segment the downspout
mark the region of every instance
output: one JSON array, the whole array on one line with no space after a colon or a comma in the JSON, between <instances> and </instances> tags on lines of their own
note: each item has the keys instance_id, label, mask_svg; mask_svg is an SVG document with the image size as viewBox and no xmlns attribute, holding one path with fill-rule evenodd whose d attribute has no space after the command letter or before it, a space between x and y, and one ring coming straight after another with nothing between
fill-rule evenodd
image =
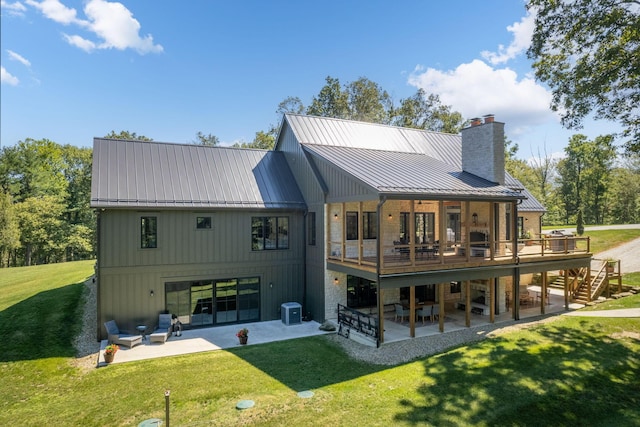
<instances>
[{"instance_id":1,"label":"downspout","mask_svg":"<svg viewBox=\"0 0 640 427\"><path fill-rule=\"evenodd\" d=\"M308 208L303 211L303 268L303 297L302 301L303 307L303 313L306 313L308 318L307 292L307 248L308 238L307 234L308 230ZM316 236L316 244L317 242L317 234Z\"/></svg>"},{"instance_id":2,"label":"downspout","mask_svg":"<svg viewBox=\"0 0 640 427\"><path fill-rule=\"evenodd\" d=\"M97 315L96 324L96 339L99 343L101 340L101 294L100 290L101 284L101 279L100 274L101 270L100 265L101 232L101 214L103 210L95 210L96 218L96 261L94 269L94 279L96 283L96 311Z\"/></svg>"},{"instance_id":3,"label":"downspout","mask_svg":"<svg viewBox=\"0 0 640 427\"><path fill-rule=\"evenodd\" d=\"M520 302L520 274L519 263L518 246L517 225L518 211L517 206L522 203L522 198L516 203L512 202L513 210L512 224L510 225L512 230L512 246L516 255L514 260L516 265L514 269L513 281L513 294L514 320L520 320L520 308L519 310Z\"/></svg>"},{"instance_id":4,"label":"downspout","mask_svg":"<svg viewBox=\"0 0 640 427\"><path fill-rule=\"evenodd\" d=\"M381 275L381 261L383 258L383 239L381 223L382 225L382 210L383 206L387 200L386 196L382 196L377 206L376 213L377 211L377 240L376 269L377 297L378 319L379 319L378 326L378 336L377 338L379 343L384 343L384 322L383 318L384 312L384 306L381 291L381 285L380 281Z\"/></svg>"}]
</instances>

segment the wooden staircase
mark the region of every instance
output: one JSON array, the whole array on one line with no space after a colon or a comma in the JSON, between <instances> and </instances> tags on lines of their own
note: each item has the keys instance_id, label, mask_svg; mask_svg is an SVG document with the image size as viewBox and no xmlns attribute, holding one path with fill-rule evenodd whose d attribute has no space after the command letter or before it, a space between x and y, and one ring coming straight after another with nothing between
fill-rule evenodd
<instances>
[{"instance_id":1,"label":"wooden staircase","mask_svg":"<svg viewBox=\"0 0 640 427\"><path fill-rule=\"evenodd\" d=\"M609 292L610 279L620 277L620 273L608 268L609 264L607 261L602 261L600 265L595 269L591 269L591 276L589 277L589 269L585 268L576 269L569 272L568 288L574 302L585 305L590 302L596 300L605 292ZM564 277L560 276L548 286L559 289L564 289Z\"/></svg>"}]
</instances>

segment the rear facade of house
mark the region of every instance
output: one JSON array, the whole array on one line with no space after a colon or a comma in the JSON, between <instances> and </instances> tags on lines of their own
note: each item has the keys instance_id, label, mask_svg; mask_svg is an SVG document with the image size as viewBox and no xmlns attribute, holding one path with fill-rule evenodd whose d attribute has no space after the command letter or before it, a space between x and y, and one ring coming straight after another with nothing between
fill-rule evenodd
<instances>
[{"instance_id":1,"label":"rear facade of house","mask_svg":"<svg viewBox=\"0 0 640 427\"><path fill-rule=\"evenodd\" d=\"M99 251L96 272L98 284L98 338L104 338L103 323L114 318L122 329L134 331L136 325L154 326L160 312L175 314L185 327L201 327L281 319L283 303L298 302L306 319L335 321L343 308L380 318L375 338L384 342L384 313L396 303L434 304L446 311L472 300L483 307L481 315L492 316L507 311L510 299L517 301L520 282L536 274L588 266L591 255L580 243L549 248L540 238L525 250L524 235L540 236L540 219L545 210L520 183L504 172L504 125L489 117L454 135L343 120L288 114L283 118L274 151L267 151L148 142L94 139L92 206L98 214Z\"/></svg>"}]
</instances>

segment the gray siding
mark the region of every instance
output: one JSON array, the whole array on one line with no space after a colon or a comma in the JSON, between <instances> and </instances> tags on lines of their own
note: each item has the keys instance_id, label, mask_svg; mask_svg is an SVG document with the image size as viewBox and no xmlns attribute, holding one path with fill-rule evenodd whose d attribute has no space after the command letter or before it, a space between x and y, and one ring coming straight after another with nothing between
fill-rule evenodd
<instances>
[{"instance_id":1,"label":"gray siding","mask_svg":"<svg viewBox=\"0 0 640 427\"><path fill-rule=\"evenodd\" d=\"M131 330L136 324L145 323L150 328L154 327L159 313L165 309L164 283L170 282L196 280L259 277L261 285L260 320L279 319L281 303L291 301L302 302L304 288L304 246L302 237L304 232L304 216L302 212L264 211L224 211L208 212L170 211L125 211L111 210L100 213L100 223L101 243L99 257L99 317L100 336L104 334L102 323L115 318L122 328ZM252 216L289 216L289 250L251 251L251 220ZM140 249L140 218L144 215L156 215L158 219L158 249ZM212 216L212 230L198 230L195 226L196 216L208 216ZM152 289L155 296L149 296Z\"/></svg>"}]
</instances>

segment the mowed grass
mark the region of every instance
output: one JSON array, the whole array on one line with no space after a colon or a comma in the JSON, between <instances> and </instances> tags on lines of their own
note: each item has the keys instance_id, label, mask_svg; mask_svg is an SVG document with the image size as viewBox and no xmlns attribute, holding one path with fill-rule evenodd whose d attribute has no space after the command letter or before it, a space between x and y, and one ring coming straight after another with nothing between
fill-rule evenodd
<instances>
[{"instance_id":1,"label":"mowed grass","mask_svg":"<svg viewBox=\"0 0 640 427\"><path fill-rule=\"evenodd\" d=\"M640 426L640 319L618 319L560 316L551 321L524 329L501 333L484 341L394 367L379 366L355 361L325 337L313 337L182 356L111 365L103 368L85 370L74 366L73 349L62 349L74 326L46 320L62 309L80 315L71 302L79 306L82 296L82 282L92 271L92 264L70 263L66 266L77 269L64 287L47 268L32 268L37 278L19 277L32 283L33 291L26 292L11 281L12 269L0 270L3 276L0 291L4 301L15 301L1 307L0 320L7 341L0 355L0 387L2 398L0 425L134 426L151 417L164 418L164 391L169 389L172 426L296 425L325 426L452 426L467 425L490 426ZM58 340L55 351L12 344L20 335L53 337ZM255 407L241 411L234 408L238 400L253 399ZM6 312L24 312L16 323L6 323ZM625 298L625 306L640 307L640 295ZM314 396L306 400L297 396L298 391L313 390ZM617 308L617 300L598 305L598 309ZM25 297L5 296L6 288L22 293ZM43 321L29 322L27 316L43 316Z\"/></svg>"}]
</instances>

